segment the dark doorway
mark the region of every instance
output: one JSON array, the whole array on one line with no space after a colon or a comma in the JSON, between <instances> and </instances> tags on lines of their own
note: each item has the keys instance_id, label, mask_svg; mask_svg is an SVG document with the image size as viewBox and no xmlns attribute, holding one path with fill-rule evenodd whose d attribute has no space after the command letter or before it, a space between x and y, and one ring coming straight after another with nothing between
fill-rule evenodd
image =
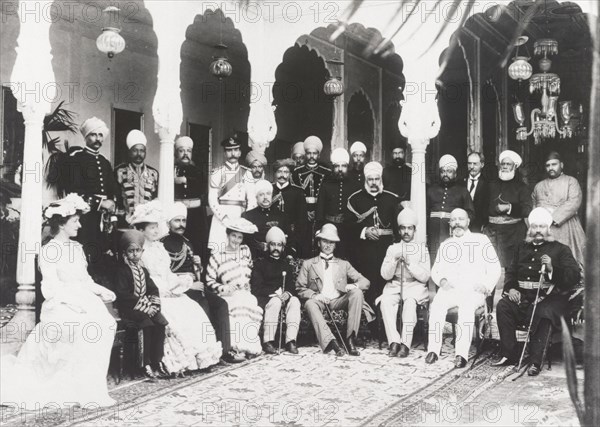
<instances>
[{"instance_id":1,"label":"dark doorway","mask_svg":"<svg viewBox=\"0 0 600 427\"><path fill-rule=\"evenodd\" d=\"M13 183L16 170L23 160L24 138L25 129L23 115L17 110L17 101L8 87L2 87L2 116L3 123L0 160L1 177Z\"/></svg>"},{"instance_id":2,"label":"dark doorway","mask_svg":"<svg viewBox=\"0 0 600 427\"><path fill-rule=\"evenodd\" d=\"M125 142L128 134L130 131L135 129L143 131L143 113L132 111L114 108L113 113L114 141L113 140L114 154L113 164L115 166L128 161L128 150Z\"/></svg>"},{"instance_id":3,"label":"dark doorway","mask_svg":"<svg viewBox=\"0 0 600 427\"><path fill-rule=\"evenodd\" d=\"M347 130L348 146L356 141L360 141L364 143L369 153L373 153L374 133L374 127L373 112L366 96L361 91L352 95L348 105Z\"/></svg>"},{"instance_id":4,"label":"dark doorway","mask_svg":"<svg viewBox=\"0 0 600 427\"><path fill-rule=\"evenodd\" d=\"M324 148L321 154L321 159L329 159L333 114L333 101L326 96L323 91L323 86L329 74L322 59L315 52L310 50L305 46L294 46L286 51L282 62L276 70L276 82L273 89L274 103L277 107L275 114L278 130L276 140L271 144L278 144L284 141L288 146L287 154L293 144L311 135L317 135L323 142ZM269 150L266 155L273 154L274 150ZM268 158L270 163L276 158Z\"/></svg>"},{"instance_id":5,"label":"dark doorway","mask_svg":"<svg viewBox=\"0 0 600 427\"><path fill-rule=\"evenodd\" d=\"M212 129L208 126L192 123L188 123L188 135L194 142L194 146L192 156L192 160L197 167L201 170L203 187L202 190L206 195L208 191L208 181L210 172L212 168L211 157L212 135Z\"/></svg>"}]
</instances>

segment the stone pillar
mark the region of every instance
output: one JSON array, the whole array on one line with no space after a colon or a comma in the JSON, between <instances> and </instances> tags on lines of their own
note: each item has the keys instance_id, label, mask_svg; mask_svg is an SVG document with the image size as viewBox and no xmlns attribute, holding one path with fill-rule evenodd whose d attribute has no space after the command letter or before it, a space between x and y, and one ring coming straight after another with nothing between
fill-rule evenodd
<instances>
[{"instance_id":1,"label":"stone pillar","mask_svg":"<svg viewBox=\"0 0 600 427\"><path fill-rule=\"evenodd\" d=\"M403 136L407 138L411 149L412 159L411 202L412 208L416 211L419 222L416 230L415 239L417 243L425 244L427 240L426 193L427 170L425 159L426 149L431 139L437 136L440 128L440 121L437 104L434 100L426 101L417 97L412 97L404 103L399 121L399 128Z\"/></svg>"},{"instance_id":2,"label":"stone pillar","mask_svg":"<svg viewBox=\"0 0 600 427\"><path fill-rule=\"evenodd\" d=\"M147 2L146 8L151 12L153 20L153 28L158 40L157 52L159 60L157 89L153 104L153 115L155 123L155 132L159 134L160 144L159 177L159 199L164 206L168 206L174 202L174 142L176 137L180 132L183 119L183 111L180 94L180 65L181 61L180 52L182 44L185 40L186 24L194 14L188 9L190 4L183 2L174 6L171 2L159 1Z\"/></svg>"},{"instance_id":3,"label":"stone pillar","mask_svg":"<svg viewBox=\"0 0 600 427\"><path fill-rule=\"evenodd\" d=\"M36 258L40 253L41 242L43 177L42 138L43 118L51 111L51 104L56 95L56 84L51 62L52 58L49 34L50 20L39 20L36 14L19 16L21 24L17 50L17 57L11 77L10 86L13 93L18 102L18 109L23 114L25 127L24 150L22 173L22 194L16 279L18 284L16 299L18 310L14 317L2 330L2 353L17 351L35 325L35 292ZM44 11L51 1L42 1L38 6ZM20 14L26 9L18 8Z\"/></svg>"}]
</instances>

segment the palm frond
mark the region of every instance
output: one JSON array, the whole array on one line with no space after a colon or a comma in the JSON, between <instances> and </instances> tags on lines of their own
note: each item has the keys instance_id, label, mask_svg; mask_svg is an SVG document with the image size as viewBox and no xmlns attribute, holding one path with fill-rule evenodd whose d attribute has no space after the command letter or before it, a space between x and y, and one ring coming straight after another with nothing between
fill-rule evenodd
<instances>
[{"instance_id":1,"label":"palm frond","mask_svg":"<svg viewBox=\"0 0 600 427\"><path fill-rule=\"evenodd\" d=\"M448 25L453 19L458 12L460 4L462 0L454 0L449 12L449 16L445 19L444 23L434 39L425 51L421 56L422 56L438 42L440 38L443 34ZM464 25L466 21L469 17L471 11L475 5L475 1L469 1L466 5L466 9L463 14L460 22L458 27L459 31ZM449 54L456 46L451 44ZM447 58L450 56L448 54Z\"/></svg>"},{"instance_id":2,"label":"palm frond","mask_svg":"<svg viewBox=\"0 0 600 427\"><path fill-rule=\"evenodd\" d=\"M519 21L516 29L510 42L507 46L501 58L500 63L500 67L503 68L505 67L511 54L512 54L515 44L517 40L523 33L528 24L529 24L537 11L541 6L542 2L536 1L531 4L523 16Z\"/></svg>"},{"instance_id":3,"label":"palm frond","mask_svg":"<svg viewBox=\"0 0 600 427\"><path fill-rule=\"evenodd\" d=\"M53 112L45 116L43 124L42 141L43 147L47 149L49 152L54 153L58 151L57 144L60 140L60 138L51 136L50 132L69 132L73 133L77 132L78 127L74 119L75 119L76 113L63 108L64 101L61 101Z\"/></svg>"}]
</instances>

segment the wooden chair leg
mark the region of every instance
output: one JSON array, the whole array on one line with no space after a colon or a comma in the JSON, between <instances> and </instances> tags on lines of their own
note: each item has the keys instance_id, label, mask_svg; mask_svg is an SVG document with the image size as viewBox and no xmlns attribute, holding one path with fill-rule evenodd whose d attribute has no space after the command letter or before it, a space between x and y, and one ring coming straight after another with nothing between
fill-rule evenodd
<instances>
[{"instance_id":1,"label":"wooden chair leg","mask_svg":"<svg viewBox=\"0 0 600 427\"><path fill-rule=\"evenodd\" d=\"M540 368L542 370L547 356L548 368L548 370L551 370L551 358L549 354L549 350L551 346L551 340L553 332L553 328L551 327L550 327L548 332L544 346L541 363Z\"/></svg>"},{"instance_id":2,"label":"wooden chair leg","mask_svg":"<svg viewBox=\"0 0 600 427\"><path fill-rule=\"evenodd\" d=\"M456 325L455 323L451 323L452 329L452 345L455 345L456 343Z\"/></svg>"},{"instance_id":3,"label":"wooden chair leg","mask_svg":"<svg viewBox=\"0 0 600 427\"><path fill-rule=\"evenodd\" d=\"M124 355L124 343L121 343L120 347L119 348L119 358L118 375L117 384L120 384L121 381L123 376Z\"/></svg>"},{"instance_id":4,"label":"wooden chair leg","mask_svg":"<svg viewBox=\"0 0 600 427\"><path fill-rule=\"evenodd\" d=\"M143 368L144 364L144 336L143 329L140 328L137 332L137 353L136 368Z\"/></svg>"}]
</instances>

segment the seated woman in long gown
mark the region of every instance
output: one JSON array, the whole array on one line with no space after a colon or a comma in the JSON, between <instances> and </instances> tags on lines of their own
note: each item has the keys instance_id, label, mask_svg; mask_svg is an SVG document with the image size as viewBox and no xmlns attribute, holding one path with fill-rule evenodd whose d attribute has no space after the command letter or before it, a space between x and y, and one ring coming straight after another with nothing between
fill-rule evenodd
<instances>
[{"instance_id":1,"label":"seated woman in long gown","mask_svg":"<svg viewBox=\"0 0 600 427\"><path fill-rule=\"evenodd\" d=\"M210 289L226 300L229 308L232 349L250 359L261 354L262 348L259 336L259 331L262 320L263 311L258 305L257 299L250 291L250 281L253 264L250 248L242 242L245 234L254 234L257 229L255 225L243 218L239 218L226 225L227 246L212 253L207 270L207 284Z\"/></svg>"},{"instance_id":2,"label":"seated woman in long gown","mask_svg":"<svg viewBox=\"0 0 600 427\"><path fill-rule=\"evenodd\" d=\"M156 200L149 203L137 206L132 216L128 219L129 223L144 234L145 240L142 257L142 262L159 291L161 303L161 312L167 321L163 363L169 373L181 374L185 371L204 369L218 363L222 352L221 343L217 341L214 329L203 309L195 302L183 293L193 285L192 276L185 275L179 276L172 272L170 268L171 261L168 253L159 239L161 233L159 224L164 222L161 204Z\"/></svg>"},{"instance_id":3,"label":"seated woman in long gown","mask_svg":"<svg viewBox=\"0 0 600 427\"><path fill-rule=\"evenodd\" d=\"M39 410L47 405L61 408L77 405L87 407L110 406L116 403L108 394L106 378L116 326L114 319L105 306L105 302L115 301L115 293L95 283L87 272L87 264L82 245L70 239L76 236L81 225L79 221L81 215L89 212L89 207L79 195L69 194L66 198L50 204L44 212L53 237L42 249L39 255L39 265L42 275L41 290L45 299L42 305L40 320L27 338L17 357L11 355L1 357L0 400L2 404L13 405L31 410Z\"/></svg>"}]
</instances>

